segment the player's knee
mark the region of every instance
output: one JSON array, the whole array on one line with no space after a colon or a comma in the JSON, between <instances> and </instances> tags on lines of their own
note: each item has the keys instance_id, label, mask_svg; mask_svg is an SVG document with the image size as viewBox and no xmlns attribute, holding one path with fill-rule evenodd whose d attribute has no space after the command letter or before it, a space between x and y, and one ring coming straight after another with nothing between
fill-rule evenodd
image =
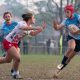
<instances>
[{"instance_id":1,"label":"player's knee","mask_svg":"<svg viewBox=\"0 0 80 80\"><path fill-rule=\"evenodd\" d=\"M69 50L70 51L74 51L75 48L74 47L70 47Z\"/></svg>"},{"instance_id":2,"label":"player's knee","mask_svg":"<svg viewBox=\"0 0 80 80\"><path fill-rule=\"evenodd\" d=\"M17 57L16 60L18 62L20 62L20 57Z\"/></svg>"}]
</instances>

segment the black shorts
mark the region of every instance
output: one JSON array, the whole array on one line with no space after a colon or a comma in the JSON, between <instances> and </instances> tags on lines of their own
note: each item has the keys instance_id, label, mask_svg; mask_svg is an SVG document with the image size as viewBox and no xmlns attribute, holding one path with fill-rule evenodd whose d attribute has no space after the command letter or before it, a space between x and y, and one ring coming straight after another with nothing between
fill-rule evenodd
<instances>
[{"instance_id":1,"label":"black shorts","mask_svg":"<svg viewBox=\"0 0 80 80\"><path fill-rule=\"evenodd\" d=\"M74 39L76 43L76 47L75 47L74 51L79 52L80 50L80 40L78 40L68 35L67 40L68 41L72 39Z\"/></svg>"}]
</instances>

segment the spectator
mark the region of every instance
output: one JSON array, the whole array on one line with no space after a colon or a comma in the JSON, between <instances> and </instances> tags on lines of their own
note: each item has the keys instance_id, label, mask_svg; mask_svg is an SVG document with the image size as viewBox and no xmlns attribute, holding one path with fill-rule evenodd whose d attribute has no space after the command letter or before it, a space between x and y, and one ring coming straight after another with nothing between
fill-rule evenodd
<instances>
[{"instance_id":1,"label":"spectator","mask_svg":"<svg viewBox=\"0 0 80 80\"><path fill-rule=\"evenodd\" d=\"M46 41L47 53L50 54L50 48L51 40L49 39Z\"/></svg>"}]
</instances>

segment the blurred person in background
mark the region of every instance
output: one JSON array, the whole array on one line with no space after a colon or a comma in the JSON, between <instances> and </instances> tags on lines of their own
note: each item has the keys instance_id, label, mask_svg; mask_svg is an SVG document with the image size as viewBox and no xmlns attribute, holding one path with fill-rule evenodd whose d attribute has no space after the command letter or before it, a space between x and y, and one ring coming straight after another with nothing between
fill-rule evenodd
<instances>
[{"instance_id":1,"label":"blurred person in background","mask_svg":"<svg viewBox=\"0 0 80 80\"><path fill-rule=\"evenodd\" d=\"M0 30L2 31L2 39L1 43L3 40L5 36L6 38L6 34L7 36L15 27L18 23L17 22L12 20L12 13L10 12L4 12L3 17L3 19L6 21L3 22ZM2 55L5 56L7 54ZM20 41L19 44L20 46Z\"/></svg>"},{"instance_id":2,"label":"blurred person in background","mask_svg":"<svg viewBox=\"0 0 80 80\"><path fill-rule=\"evenodd\" d=\"M46 41L47 53L50 54L50 48L51 40L49 39Z\"/></svg>"}]
</instances>

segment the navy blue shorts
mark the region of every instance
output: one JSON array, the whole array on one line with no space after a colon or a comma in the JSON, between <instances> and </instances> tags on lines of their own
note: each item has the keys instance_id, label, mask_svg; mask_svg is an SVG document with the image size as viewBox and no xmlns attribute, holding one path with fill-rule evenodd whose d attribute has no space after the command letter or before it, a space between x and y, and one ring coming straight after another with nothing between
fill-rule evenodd
<instances>
[{"instance_id":1,"label":"navy blue shorts","mask_svg":"<svg viewBox=\"0 0 80 80\"><path fill-rule=\"evenodd\" d=\"M67 40L68 41L72 39L74 39L76 43L76 47L75 47L74 51L79 52L80 50L80 40L78 40L68 35Z\"/></svg>"}]
</instances>

